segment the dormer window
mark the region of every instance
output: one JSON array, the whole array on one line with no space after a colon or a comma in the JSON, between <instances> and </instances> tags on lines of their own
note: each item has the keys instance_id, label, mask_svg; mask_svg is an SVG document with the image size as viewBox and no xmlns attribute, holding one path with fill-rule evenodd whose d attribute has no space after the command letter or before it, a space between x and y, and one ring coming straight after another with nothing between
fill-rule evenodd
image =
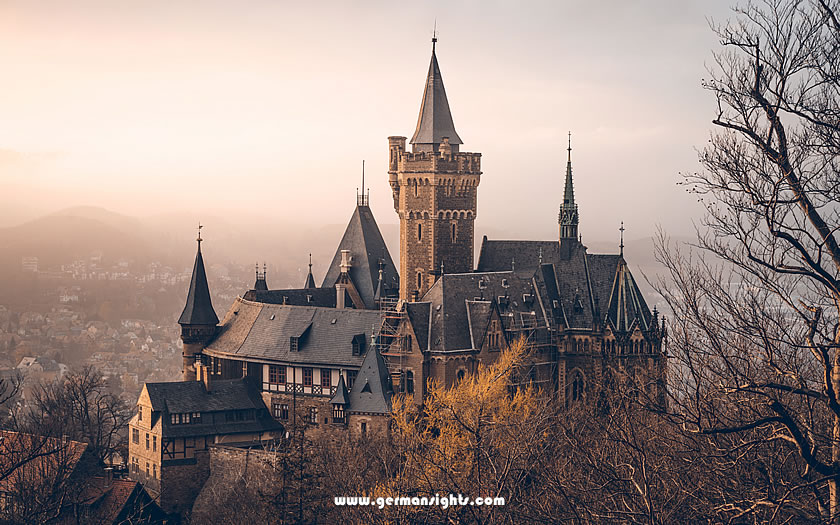
<instances>
[{"instance_id":1,"label":"dormer window","mask_svg":"<svg viewBox=\"0 0 840 525\"><path fill-rule=\"evenodd\" d=\"M291 336L293 337L290 337L290 352L298 352L299 350L299 337L295 336Z\"/></svg>"},{"instance_id":2,"label":"dormer window","mask_svg":"<svg viewBox=\"0 0 840 525\"><path fill-rule=\"evenodd\" d=\"M363 355L365 351L366 338L365 334L358 334L353 337L352 344L352 355L357 356Z\"/></svg>"}]
</instances>

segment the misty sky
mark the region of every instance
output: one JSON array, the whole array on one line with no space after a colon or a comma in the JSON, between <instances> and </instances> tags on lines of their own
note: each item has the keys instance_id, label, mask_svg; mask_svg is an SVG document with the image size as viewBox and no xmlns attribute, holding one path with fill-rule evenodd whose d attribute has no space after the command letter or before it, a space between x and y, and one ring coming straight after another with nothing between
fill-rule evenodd
<instances>
[{"instance_id":1,"label":"misty sky","mask_svg":"<svg viewBox=\"0 0 840 525\"><path fill-rule=\"evenodd\" d=\"M575 185L584 241L617 241L619 220L625 221L630 239L651 236L659 223L675 234L685 234L703 210L677 185L680 171L698 170L696 150L706 143L715 109L714 98L699 86L717 43L707 21L729 18L731 1L579 1L513 2L491 1L442 2L126 1L0 1L0 226L12 225L72 205L95 205L138 217L175 213L197 218L224 213L244 223L257 220L278 230L300 224L345 223L352 211L363 158L366 162L372 209L380 224L396 223L386 172L388 135L413 135L430 55L432 28L436 20L439 36L437 52L462 150L483 153L476 237L555 238L564 177L567 131L572 130Z\"/></svg>"}]
</instances>

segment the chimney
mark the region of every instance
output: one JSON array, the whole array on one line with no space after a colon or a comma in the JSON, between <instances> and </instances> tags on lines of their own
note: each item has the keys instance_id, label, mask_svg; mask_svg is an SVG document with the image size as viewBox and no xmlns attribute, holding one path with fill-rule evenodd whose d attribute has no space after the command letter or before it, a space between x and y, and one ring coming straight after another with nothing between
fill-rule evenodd
<instances>
[{"instance_id":1,"label":"chimney","mask_svg":"<svg viewBox=\"0 0 840 525\"><path fill-rule=\"evenodd\" d=\"M199 369L197 375L199 381L203 382L205 388L208 393L211 389L211 371L209 366L203 364L199 365Z\"/></svg>"},{"instance_id":2,"label":"chimney","mask_svg":"<svg viewBox=\"0 0 840 525\"><path fill-rule=\"evenodd\" d=\"M341 258L340 269L342 274L349 273L351 267L351 263L350 250L341 250Z\"/></svg>"},{"instance_id":3,"label":"chimney","mask_svg":"<svg viewBox=\"0 0 840 525\"><path fill-rule=\"evenodd\" d=\"M345 295L346 285L340 282L336 283L336 308L345 308Z\"/></svg>"}]
</instances>

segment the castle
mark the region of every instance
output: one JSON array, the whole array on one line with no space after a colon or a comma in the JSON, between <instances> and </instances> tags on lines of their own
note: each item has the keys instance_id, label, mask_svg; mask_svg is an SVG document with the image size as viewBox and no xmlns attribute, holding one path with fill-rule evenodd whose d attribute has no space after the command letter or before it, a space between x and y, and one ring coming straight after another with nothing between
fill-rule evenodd
<instances>
[{"instance_id":1,"label":"castle","mask_svg":"<svg viewBox=\"0 0 840 525\"><path fill-rule=\"evenodd\" d=\"M448 386L476 371L479 364L493 361L513 341L523 337L534 350L520 380L534 383L564 404L583 400L608 377L627 374L643 378L653 395L663 398L666 367L663 345L666 330L656 311L650 311L623 256L623 243L619 254L590 254L580 240L578 207L574 197L570 140L565 175L565 188L558 219L558 239L541 241L482 240L478 261L474 263L475 229L482 154L460 151L463 142L456 132L433 42L432 54L415 132L410 141L401 136L388 137L388 178L400 224L399 273L393 263L363 191L320 288L310 270L302 289L270 290L264 273L258 271L254 287L235 300L220 323L212 305L199 242L186 305L179 321L183 344L183 381L203 385L191 396L204 400L198 391L212 392L212 385L235 380L251 386L275 420L284 425L307 425L316 434L348 432L355 437L387 430L392 396L401 392L422 405L430 379ZM167 433L183 431L183 425L162 417L159 437L168 442ZM248 438L257 442L275 429L263 421ZM156 403L141 400L141 411L131 423L131 430L143 427L140 417ZM232 441L217 430L203 436L203 443ZM205 419L199 402L191 403L192 421ZM129 457L147 457L141 446L130 445ZM163 460L155 469L177 468L179 462ZM157 385L147 385L148 392L168 390ZM261 421L258 408L248 405L257 421Z\"/></svg>"}]
</instances>

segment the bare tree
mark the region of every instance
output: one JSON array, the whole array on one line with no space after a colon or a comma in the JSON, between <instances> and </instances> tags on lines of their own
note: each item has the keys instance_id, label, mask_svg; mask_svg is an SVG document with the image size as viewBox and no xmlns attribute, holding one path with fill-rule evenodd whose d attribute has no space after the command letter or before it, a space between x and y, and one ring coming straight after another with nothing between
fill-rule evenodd
<instances>
[{"instance_id":1,"label":"bare tree","mask_svg":"<svg viewBox=\"0 0 840 525\"><path fill-rule=\"evenodd\" d=\"M62 436L88 443L92 452L103 461L119 451L126 458L127 436L127 425L132 413L125 401L108 390L108 385L103 375L93 367L88 366L70 372L58 382L38 384L33 390L32 432L41 434Z\"/></svg>"},{"instance_id":2,"label":"bare tree","mask_svg":"<svg viewBox=\"0 0 840 525\"><path fill-rule=\"evenodd\" d=\"M717 487L716 511L731 520L840 522L840 246L837 239L840 216L840 27L837 0L762 0L736 9L734 20L714 28L722 44L709 78L703 85L717 97L716 128L700 159L705 171L686 176L686 184L709 209L694 250L680 252L663 235L656 252L671 274L658 287L676 316L669 330L669 350L679 363L670 369L671 419L703 442L709 470L733 485ZM759 460L749 470L745 462Z\"/></svg>"}]
</instances>

